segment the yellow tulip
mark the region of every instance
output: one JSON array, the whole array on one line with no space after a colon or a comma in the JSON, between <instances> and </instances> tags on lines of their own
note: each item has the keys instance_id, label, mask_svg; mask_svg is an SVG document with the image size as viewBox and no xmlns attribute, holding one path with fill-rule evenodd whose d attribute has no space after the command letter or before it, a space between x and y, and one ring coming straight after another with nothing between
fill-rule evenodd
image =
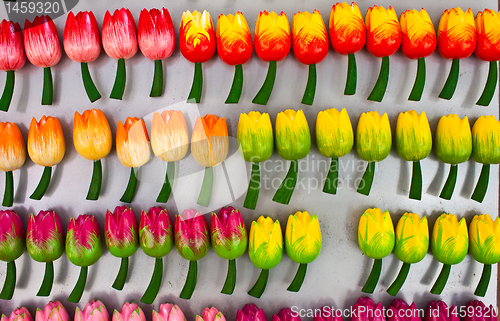
<instances>
[{"instance_id":1,"label":"yellow tulip","mask_svg":"<svg viewBox=\"0 0 500 321\"><path fill-rule=\"evenodd\" d=\"M399 114L396 129L396 145L398 153L403 160L415 162L424 159L429 155L432 148L432 140L431 131L425 112L423 112L419 115L416 111L412 110Z\"/></svg>"},{"instance_id":2,"label":"yellow tulip","mask_svg":"<svg viewBox=\"0 0 500 321\"><path fill-rule=\"evenodd\" d=\"M331 109L320 111L317 116L316 125L316 141L318 149L323 156L331 158L338 158L347 155L351 150L353 146L353 131L351 122L348 113L344 107L340 112L334 108Z\"/></svg>"}]
</instances>

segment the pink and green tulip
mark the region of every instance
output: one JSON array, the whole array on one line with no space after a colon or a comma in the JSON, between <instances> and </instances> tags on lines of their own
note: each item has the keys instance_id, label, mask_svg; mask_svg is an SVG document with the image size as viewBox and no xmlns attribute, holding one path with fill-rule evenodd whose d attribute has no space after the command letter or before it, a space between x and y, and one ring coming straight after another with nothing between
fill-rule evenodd
<instances>
[{"instance_id":1,"label":"pink and green tulip","mask_svg":"<svg viewBox=\"0 0 500 321\"><path fill-rule=\"evenodd\" d=\"M52 301L45 305L44 310L37 309L35 317L35 321L70 321L69 315L67 311L62 304L58 301Z\"/></svg>"},{"instance_id":2,"label":"pink and green tulip","mask_svg":"<svg viewBox=\"0 0 500 321\"><path fill-rule=\"evenodd\" d=\"M284 308L279 311L278 315L274 314L272 320L273 321L301 321L301 320L300 316L297 315L292 313L292 310L289 308Z\"/></svg>"},{"instance_id":3,"label":"pink and green tulip","mask_svg":"<svg viewBox=\"0 0 500 321\"><path fill-rule=\"evenodd\" d=\"M9 300L12 298L16 281L16 271L15 260L23 254L25 247L25 231L22 222L16 212L9 210L0 211L0 260L7 262L7 272L4 285L0 294L0 299Z\"/></svg>"},{"instance_id":4,"label":"pink and green tulip","mask_svg":"<svg viewBox=\"0 0 500 321\"><path fill-rule=\"evenodd\" d=\"M207 223L202 213L192 209L182 211L182 215L177 215L175 219L174 235L176 247L179 253L184 259L189 260L189 269L185 284L181 292L180 297L184 299L190 299L196 286L197 280L197 261L203 258L208 252L210 244L210 238Z\"/></svg>"},{"instance_id":5,"label":"pink and green tulip","mask_svg":"<svg viewBox=\"0 0 500 321\"><path fill-rule=\"evenodd\" d=\"M21 308L17 308L12 312L8 318L6 315L2 314L0 321L33 321L32 317L28 310L26 308L22 307Z\"/></svg>"},{"instance_id":6,"label":"pink and green tulip","mask_svg":"<svg viewBox=\"0 0 500 321\"><path fill-rule=\"evenodd\" d=\"M66 239L66 253L69 260L74 264L81 267L79 278L73 290L68 298L68 301L78 303L80 300L84 290L86 282L88 270L88 266L92 265L98 261L102 254L103 249L102 244L102 240L98 223L94 216L88 215L81 215L76 218L78 219L71 218L68 227Z\"/></svg>"},{"instance_id":7,"label":"pink and green tulip","mask_svg":"<svg viewBox=\"0 0 500 321\"><path fill-rule=\"evenodd\" d=\"M112 318L112 321L146 321L146 318L141 308L139 307L134 303L130 303L126 302L122 307L121 311L114 310Z\"/></svg>"},{"instance_id":8,"label":"pink and green tulip","mask_svg":"<svg viewBox=\"0 0 500 321\"><path fill-rule=\"evenodd\" d=\"M129 257L133 255L137 250L139 246L138 241L138 226L136 217L132 209L125 206L117 206L112 214L108 209L106 214L105 223L105 239L106 245L109 251L113 256L121 258L121 264L119 272L112 286L114 288L118 290L122 290L124 286L128 272Z\"/></svg>"},{"instance_id":9,"label":"pink and green tulip","mask_svg":"<svg viewBox=\"0 0 500 321\"><path fill-rule=\"evenodd\" d=\"M158 312L157 313L154 309L152 315L152 321L186 321L186 319L181 309L176 305L168 303L165 303L160 305Z\"/></svg>"},{"instance_id":10,"label":"pink and green tulip","mask_svg":"<svg viewBox=\"0 0 500 321\"><path fill-rule=\"evenodd\" d=\"M152 277L148 287L141 299L141 302L151 304L155 299L158 293L162 281L163 261L163 257L167 255L171 250L173 246L173 235L170 217L168 211L159 207L152 207L148 213L142 211L140 219L139 232L139 243L144 253L149 256L155 258L155 265Z\"/></svg>"},{"instance_id":11,"label":"pink and green tulip","mask_svg":"<svg viewBox=\"0 0 500 321\"><path fill-rule=\"evenodd\" d=\"M64 231L59 217L55 211L40 211L38 215L30 214L26 236L26 243L28 252L31 258L38 262L46 262L44 278L41 286L36 296L49 296L52 288L54 275L53 262L62 256L64 249Z\"/></svg>"},{"instance_id":12,"label":"pink and green tulip","mask_svg":"<svg viewBox=\"0 0 500 321\"><path fill-rule=\"evenodd\" d=\"M196 315L195 321L226 321L226 320L223 314L214 307L208 308L209 307L205 308L201 315Z\"/></svg>"},{"instance_id":13,"label":"pink and green tulip","mask_svg":"<svg viewBox=\"0 0 500 321\"><path fill-rule=\"evenodd\" d=\"M83 311L77 307L75 311L75 316L74 321L108 321L110 320L108 312L105 306L99 300L97 301L92 300L88 303L87 303Z\"/></svg>"},{"instance_id":14,"label":"pink and green tulip","mask_svg":"<svg viewBox=\"0 0 500 321\"><path fill-rule=\"evenodd\" d=\"M242 310L238 310L236 316L236 321L267 321L265 314L263 310L264 309L260 309L254 304L246 304Z\"/></svg>"},{"instance_id":15,"label":"pink and green tulip","mask_svg":"<svg viewBox=\"0 0 500 321\"><path fill-rule=\"evenodd\" d=\"M224 259L229 260L228 271L225 283L221 292L225 294L232 294L234 291L236 279L236 264L235 259L241 256L245 253L248 243L248 237L246 227L243 219L239 210L229 206L228 208L221 208L217 214L213 213L211 215L210 230L211 228L211 240L213 248L217 255Z\"/></svg>"}]
</instances>

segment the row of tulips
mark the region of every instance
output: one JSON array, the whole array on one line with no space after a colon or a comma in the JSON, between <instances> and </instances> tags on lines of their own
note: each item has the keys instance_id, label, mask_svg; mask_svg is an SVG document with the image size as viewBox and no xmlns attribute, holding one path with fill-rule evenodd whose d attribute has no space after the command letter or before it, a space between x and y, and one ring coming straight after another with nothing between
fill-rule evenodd
<instances>
[{"instance_id":1,"label":"row of tulips","mask_svg":"<svg viewBox=\"0 0 500 321\"><path fill-rule=\"evenodd\" d=\"M445 10L441 18L437 35L427 11L407 10L402 13L399 21L394 9L375 6L369 8L364 21L357 4L336 3L331 10L329 22L330 43L338 53L349 57L347 81L344 94L351 95L356 91L357 74L354 54L366 46L370 53L382 59L380 75L368 99L379 102L383 99L389 78L389 57L401 47L404 54L411 59L418 59L417 77L409 99L417 101L421 99L425 82L425 57L431 55L437 47L444 58L453 60L449 76L439 96L449 100L453 95L458 81L459 69L459 59L467 58L475 51L478 58L491 63L487 83L477 104L488 106L496 88L498 69L497 62L500 58L500 41L498 35L500 20L494 9L477 12L476 21L470 8L464 13L459 7ZM308 80L302 103L309 105L313 104L316 87L316 65L326 57L329 47L327 30L319 11L299 12L294 14L291 33L286 14L264 11L259 13L254 34L255 50L258 57L270 64L265 82L253 100L257 104L268 104L276 76L276 62L285 58L293 47L294 55L300 62L309 66ZM247 23L242 13L219 15L215 32L210 14L206 11L183 12L180 26L179 45L182 55L191 62L195 63L195 74L188 101L200 102L203 82L202 63L211 59L217 49L220 58L227 64L235 66L235 76L226 103L238 103L244 82L242 65L250 59L253 51L252 37ZM110 98L122 100L126 79L125 60L134 56L139 48L147 58L155 61L154 76L150 97L162 96L163 84L162 60L171 55L176 44L174 27L168 9L141 10L137 31L133 16L127 8L116 9L113 15L106 11L102 27L102 45L107 55L118 61L118 68ZM28 60L36 66L44 68L44 81L42 104L52 104L52 78L50 68L59 62L62 52L56 27L49 16L37 16L32 23L26 19L23 44L23 36L19 24L3 20L0 26L0 70L7 70L7 82L0 103L0 110L7 111L12 97L14 85L14 72L25 64L25 51ZM84 86L91 103L102 97L91 79L88 64L98 58L101 50L101 37L95 16L92 12L68 13L64 31L63 48L70 59L81 64Z\"/></svg>"},{"instance_id":2,"label":"row of tulips","mask_svg":"<svg viewBox=\"0 0 500 321\"><path fill-rule=\"evenodd\" d=\"M159 207L152 207L148 212L142 211L138 225L133 210L124 206L118 206L113 212L107 211L105 220L104 237L107 248L113 256L121 258L120 270L112 286L119 291L123 289L128 272L129 259L140 247L146 255L155 258L154 270L150 283L140 301L150 304L155 300L161 285L163 269L163 259L171 250L174 244L181 256L190 262L188 275L180 297L184 299L190 299L197 284L197 262L207 254L211 243L216 254L222 258L229 260L227 277L221 293L232 294L236 283L236 259L244 254L248 246L249 257L253 264L263 270L255 286L247 293L257 298L262 295L266 287L270 269L278 265L281 259L284 245L290 259L300 265L296 275L288 290L294 292L298 292L304 280L308 263L314 261L319 254L322 242L319 222L316 215L311 216L305 211L289 215L284 242L279 221L263 216L252 222L249 235L243 219L239 211L231 207L219 209L218 214L212 213L210 219L210 230L202 213L192 209L175 216L175 224L173 229L168 211ZM70 262L81 267L79 279L68 299L71 302L79 302L84 290L89 266L97 262L101 256L103 249L99 226L95 218L90 215L81 215L76 218L71 218L67 229L66 238L60 219L55 211L41 211L38 215L30 214L26 235L20 218L13 210L0 211L0 260L7 262L7 276L0 297L6 300L12 299L16 281L16 269L14 261L22 255L26 246L28 253L33 260L46 263L45 275L37 296L49 296L52 288L54 273L53 262L62 256L64 249Z\"/></svg>"},{"instance_id":3,"label":"row of tulips","mask_svg":"<svg viewBox=\"0 0 500 321\"><path fill-rule=\"evenodd\" d=\"M372 270L362 290L366 293L373 293L378 282L382 267L382 259L394 251L395 255L403 264L397 278L386 291L395 297L403 285L412 264L422 261L428 252L429 244L429 231L427 218L414 213L405 213L398 221L395 232L392 220L387 209L384 213L378 208L366 209L360 219L358 230L358 244L364 254L375 260ZM474 295L484 297L489 284L491 273L491 265L500 263L500 220L497 216L494 222L489 214L475 215L468 228L464 217L459 221L455 215L443 213L436 221L433 227L432 236L430 244L433 255L438 261L444 264L439 276L431 290L433 294L441 294L447 282L452 265L456 265L463 261L468 251L477 262L484 264L483 273Z\"/></svg>"},{"instance_id":4,"label":"row of tulips","mask_svg":"<svg viewBox=\"0 0 500 321\"><path fill-rule=\"evenodd\" d=\"M373 300L367 297L360 297L352 307L351 312L351 321L422 321L422 317L426 321L459 321L460 317L465 321L497 321L498 310L493 305L488 306L479 300L469 301L466 306L457 307L453 305L449 307L444 301L431 301L424 314L422 309L417 309L415 302L410 305L401 299L394 299L387 309L380 303L376 304ZM320 309L309 309L305 316L294 308L282 308L278 314L273 314L272 321L300 321L304 317L313 317L313 321L343 321L345 316L343 310L324 307ZM81 310L76 307L74 321L110 321L109 314L106 307L99 301L92 300ZM43 309L37 309L34 321L71 321L68 312L59 301L49 302ZM125 302L120 311L114 310L111 321L147 321L146 317L141 308L134 303ZM158 311L152 310L152 321L186 321L184 314L177 305L169 303L160 304ZM235 321L267 321L265 312L254 304L246 304L242 309L237 310ZM214 307L203 309L202 315L196 315L195 321L227 321L222 313ZM27 309L23 307L13 311L9 317L2 315L1 321L33 321L31 315Z\"/></svg>"},{"instance_id":5,"label":"row of tulips","mask_svg":"<svg viewBox=\"0 0 500 321\"><path fill-rule=\"evenodd\" d=\"M306 157L311 149L311 137L308 122L302 110L297 111L289 109L277 114L274 134L269 114L255 111L240 114L237 131L240 155L248 162L252 162L252 172L247 194L244 203L244 208L255 209L260 191L260 162L266 161L273 154L274 144L281 158L292 161L287 175L273 197L274 201L285 204L290 202L298 178L299 160ZM168 163L165 180L156 201L163 203L167 202L171 194L176 162L184 158L190 145L193 158L205 168L204 178L197 204L208 206L211 198L213 182L213 168L224 161L228 152L228 132L226 120L213 115L198 117L195 123L190 144L186 122L181 111L168 110L154 113L151 126L151 146L155 155L163 161ZM490 165L500 163L500 122L493 116L480 116L471 129L467 117L460 119L455 113L441 117L437 127L434 148L439 161L451 164L449 176L439 196L444 199L451 199L457 178L458 164L465 162L471 157L483 166L479 180L471 198L481 203L486 195L489 178ZM87 200L98 200L102 178L101 159L108 155L112 146L112 136L109 124L103 112L97 108L80 114L75 112L73 126L73 140L75 148L80 155L94 163L93 175L87 196ZM337 194L339 158L348 154L354 146L354 135L349 115L345 109L339 111L333 108L318 113L316 123L316 144L321 154L331 159L331 165L323 189L324 193ZM399 114L396 129L396 147L401 159L413 162L413 172L409 195L413 199L420 200L422 195L422 177L420 161L429 155L433 145L431 131L425 112L408 111ZM359 193L369 196L375 172L375 163L383 160L389 155L392 145L391 127L386 112L381 117L376 111L361 113L356 132L356 152L368 164L358 188ZM58 118L43 116L40 120L32 119L28 136L28 153L33 162L44 167L42 179L30 198L38 200L42 198L50 182L52 167L61 161L65 152L65 140ZM148 162L150 158L149 136L143 119L128 117L124 124L119 120L116 135L116 149L119 160L125 166L131 168L129 183L120 201L131 203L137 187L136 170ZM7 172L3 206L13 206L13 172L24 164L26 156L24 138L15 123L0 123L0 170Z\"/></svg>"}]
</instances>

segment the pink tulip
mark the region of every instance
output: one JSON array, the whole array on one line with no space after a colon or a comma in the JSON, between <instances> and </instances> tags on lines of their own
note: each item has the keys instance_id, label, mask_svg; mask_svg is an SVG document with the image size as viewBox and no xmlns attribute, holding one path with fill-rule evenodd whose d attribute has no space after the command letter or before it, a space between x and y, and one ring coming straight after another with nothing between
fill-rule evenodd
<instances>
[{"instance_id":1,"label":"pink tulip","mask_svg":"<svg viewBox=\"0 0 500 321\"><path fill-rule=\"evenodd\" d=\"M442 301L431 301L426 312L425 317L425 321L460 321L457 312L457 307L453 306L449 309L446 303Z\"/></svg>"},{"instance_id":2,"label":"pink tulip","mask_svg":"<svg viewBox=\"0 0 500 321\"><path fill-rule=\"evenodd\" d=\"M132 57L136 54L138 47L135 21L132 15L128 9L122 8L115 10L113 16L106 10L102 28L102 39L103 47L108 56L118 60L118 67L114 85L110 97L114 99L122 99L125 87L126 77L125 59L128 59Z\"/></svg>"},{"instance_id":3,"label":"pink tulip","mask_svg":"<svg viewBox=\"0 0 500 321\"><path fill-rule=\"evenodd\" d=\"M301 321L301 320L300 316L294 314L290 308L284 308L279 311L278 315L274 314L272 318L272 321Z\"/></svg>"},{"instance_id":4,"label":"pink tulip","mask_svg":"<svg viewBox=\"0 0 500 321\"><path fill-rule=\"evenodd\" d=\"M176 305L168 303L165 303L160 305L158 312L157 313L154 309L152 315L152 321L186 321L186 319L183 313L180 308Z\"/></svg>"},{"instance_id":5,"label":"pink tulip","mask_svg":"<svg viewBox=\"0 0 500 321\"><path fill-rule=\"evenodd\" d=\"M201 315L202 316L196 315L195 321L226 321L226 320L223 314L214 307L208 308L209 307L205 308Z\"/></svg>"},{"instance_id":6,"label":"pink tulip","mask_svg":"<svg viewBox=\"0 0 500 321\"><path fill-rule=\"evenodd\" d=\"M236 317L236 321L267 321L265 314L263 310L264 309L260 309L254 304L246 304L243 308L242 310L238 310L237 313Z\"/></svg>"},{"instance_id":7,"label":"pink tulip","mask_svg":"<svg viewBox=\"0 0 500 321\"><path fill-rule=\"evenodd\" d=\"M421 317L419 315L419 311L416 307L415 303L412 303L410 307L404 300L400 299L394 299L388 309L387 314L387 321L421 321Z\"/></svg>"},{"instance_id":8,"label":"pink tulip","mask_svg":"<svg viewBox=\"0 0 500 321\"><path fill-rule=\"evenodd\" d=\"M2 210L0 213L0 260L7 262L7 271L2 291L0 293L0 299L9 300L12 298L16 282L16 267L14 261L24 253L25 245L25 231L21 220L15 211L8 210Z\"/></svg>"},{"instance_id":9,"label":"pink tulip","mask_svg":"<svg viewBox=\"0 0 500 321\"><path fill-rule=\"evenodd\" d=\"M356 303L353 307L353 314L350 321L385 321L384 311L383 307L381 303L375 304L371 298L365 297L360 297Z\"/></svg>"},{"instance_id":10,"label":"pink tulip","mask_svg":"<svg viewBox=\"0 0 500 321\"><path fill-rule=\"evenodd\" d=\"M465 311L465 316L462 321L498 321L498 313L496 308L491 305L488 308L482 301L475 300L468 302Z\"/></svg>"},{"instance_id":11,"label":"pink tulip","mask_svg":"<svg viewBox=\"0 0 500 321\"><path fill-rule=\"evenodd\" d=\"M4 71L17 70L24 66L26 59L23 42L23 34L19 25L17 22L7 21L4 18L0 23L0 70Z\"/></svg>"},{"instance_id":12,"label":"pink tulip","mask_svg":"<svg viewBox=\"0 0 500 321\"><path fill-rule=\"evenodd\" d=\"M93 301L88 302L82 312L77 306L75 312L75 316L74 321L109 321L109 316L108 312L106 308L99 300L97 301L91 300Z\"/></svg>"},{"instance_id":13,"label":"pink tulip","mask_svg":"<svg viewBox=\"0 0 500 321\"><path fill-rule=\"evenodd\" d=\"M313 319L313 321L343 321L342 312L343 311L326 308L326 307L321 311L321 315L315 315Z\"/></svg>"},{"instance_id":14,"label":"pink tulip","mask_svg":"<svg viewBox=\"0 0 500 321\"><path fill-rule=\"evenodd\" d=\"M33 320L30 313L29 312L26 308L22 307L21 308L17 308L12 312L11 313L9 317L8 317L3 314L2 315L0 321L31 321Z\"/></svg>"},{"instance_id":15,"label":"pink tulip","mask_svg":"<svg viewBox=\"0 0 500 321\"><path fill-rule=\"evenodd\" d=\"M70 321L69 315L67 311L58 300L53 302L50 302L46 305L43 310L37 309L35 317L35 321Z\"/></svg>"},{"instance_id":16,"label":"pink tulip","mask_svg":"<svg viewBox=\"0 0 500 321\"><path fill-rule=\"evenodd\" d=\"M112 318L112 321L146 321L146 318L141 308L139 307L134 303L130 303L126 302L122 307L121 311L114 310Z\"/></svg>"}]
</instances>

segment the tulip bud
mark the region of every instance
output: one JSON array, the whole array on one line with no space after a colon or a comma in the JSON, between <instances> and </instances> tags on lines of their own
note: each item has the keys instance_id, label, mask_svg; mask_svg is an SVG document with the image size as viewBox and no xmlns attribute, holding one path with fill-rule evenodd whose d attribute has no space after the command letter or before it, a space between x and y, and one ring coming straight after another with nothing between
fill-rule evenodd
<instances>
[{"instance_id":1,"label":"tulip bud","mask_svg":"<svg viewBox=\"0 0 500 321\"><path fill-rule=\"evenodd\" d=\"M169 304L165 303L160 305L158 312L157 313L154 309L152 315L152 320L155 321L186 321L186 319L181 309L176 305L168 303Z\"/></svg>"},{"instance_id":2,"label":"tulip bud","mask_svg":"<svg viewBox=\"0 0 500 321\"><path fill-rule=\"evenodd\" d=\"M16 268L14 260L18 258L23 254L25 247L25 231L22 222L16 212L8 210L2 210L0 213L0 260L7 262L7 270L3 288L0 294L0 299L7 300L13 299L12 298L16 282ZM30 320L5 320L0 321L32 321Z\"/></svg>"},{"instance_id":3,"label":"tulip bud","mask_svg":"<svg viewBox=\"0 0 500 321\"><path fill-rule=\"evenodd\" d=\"M195 321L226 321L226 320L223 314L214 307L208 308L209 307L205 308L201 315L202 316L196 315Z\"/></svg>"},{"instance_id":4,"label":"tulip bud","mask_svg":"<svg viewBox=\"0 0 500 321\"><path fill-rule=\"evenodd\" d=\"M58 301L52 301L45 305L44 310L37 309L35 317L35 321L70 321L69 315L67 311L62 304Z\"/></svg>"},{"instance_id":5,"label":"tulip bud","mask_svg":"<svg viewBox=\"0 0 500 321\"><path fill-rule=\"evenodd\" d=\"M141 308L139 307L134 303L130 303L126 302L122 307L120 312L115 309L113 313L112 320L113 321L146 321L146 318Z\"/></svg>"},{"instance_id":6,"label":"tulip bud","mask_svg":"<svg viewBox=\"0 0 500 321\"><path fill-rule=\"evenodd\" d=\"M460 319L457 312L457 307L453 306L452 305L449 309L445 302L441 301L435 302L437 301L431 301L427 309L425 316L425 321L459 321Z\"/></svg>"},{"instance_id":7,"label":"tulip bud","mask_svg":"<svg viewBox=\"0 0 500 321\"><path fill-rule=\"evenodd\" d=\"M109 315L107 310L105 306L99 300L97 301L92 300L88 303L87 303L83 311L77 307L75 311L75 316L74 321L109 321Z\"/></svg>"},{"instance_id":8,"label":"tulip bud","mask_svg":"<svg viewBox=\"0 0 500 321\"><path fill-rule=\"evenodd\" d=\"M24 164L26 157L26 149L23 137L19 129L15 123L4 122L0 122L0 169L6 173L4 197L3 199L2 206L9 207L13 205L14 184L12 171L18 169Z\"/></svg>"},{"instance_id":9,"label":"tulip bud","mask_svg":"<svg viewBox=\"0 0 500 321\"><path fill-rule=\"evenodd\" d=\"M410 307L404 300L400 299L394 299L388 309L387 317L387 321L421 321L420 314L419 316L419 311L416 307L415 303L412 303Z\"/></svg>"},{"instance_id":10,"label":"tulip bud","mask_svg":"<svg viewBox=\"0 0 500 321\"><path fill-rule=\"evenodd\" d=\"M273 321L301 321L301 320L300 316L296 315L294 316L291 309L289 308L284 308L279 311L278 315L274 314L272 320Z\"/></svg>"},{"instance_id":11,"label":"tulip bud","mask_svg":"<svg viewBox=\"0 0 500 321\"><path fill-rule=\"evenodd\" d=\"M465 310L467 311L463 320L466 321L498 321L498 313L497 308L492 305L486 306L482 301L478 300L474 300L468 302Z\"/></svg>"},{"instance_id":12,"label":"tulip bud","mask_svg":"<svg viewBox=\"0 0 500 321\"><path fill-rule=\"evenodd\" d=\"M351 320L354 321L385 321L384 309L381 303L375 304L371 298L365 297L360 297L355 304L352 309L353 312Z\"/></svg>"},{"instance_id":13,"label":"tulip bud","mask_svg":"<svg viewBox=\"0 0 500 321\"><path fill-rule=\"evenodd\" d=\"M15 78L15 71L23 67L26 60L23 42L23 34L19 25L17 22L7 21L4 18L0 23L0 70L7 71L7 77L2 97L0 100L0 110L7 112L11 102L14 88Z\"/></svg>"},{"instance_id":14,"label":"tulip bud","mask_svg":"<svg viewBox=\"0 0 500 321\"><path fill-rule=\"evenodd\" d=\"M33 321L31 315L27 309L23 307L19 308L17 308L13 311L12 311L9 317L8 317L2 313L0 321Z\"/></svg>"},{"instance_id":15,"label":"tulip bud","mask_svg":"<svg viewBox=\"0 0 500 321\"><path fill-rule=\"evenodd\" d=\"M264 309L260 309L254 304L246 304L243 308L242 310L237 310L236 319L236 321L267 321L265 314L263 310Z\"/></svg>"}]
</instances>

